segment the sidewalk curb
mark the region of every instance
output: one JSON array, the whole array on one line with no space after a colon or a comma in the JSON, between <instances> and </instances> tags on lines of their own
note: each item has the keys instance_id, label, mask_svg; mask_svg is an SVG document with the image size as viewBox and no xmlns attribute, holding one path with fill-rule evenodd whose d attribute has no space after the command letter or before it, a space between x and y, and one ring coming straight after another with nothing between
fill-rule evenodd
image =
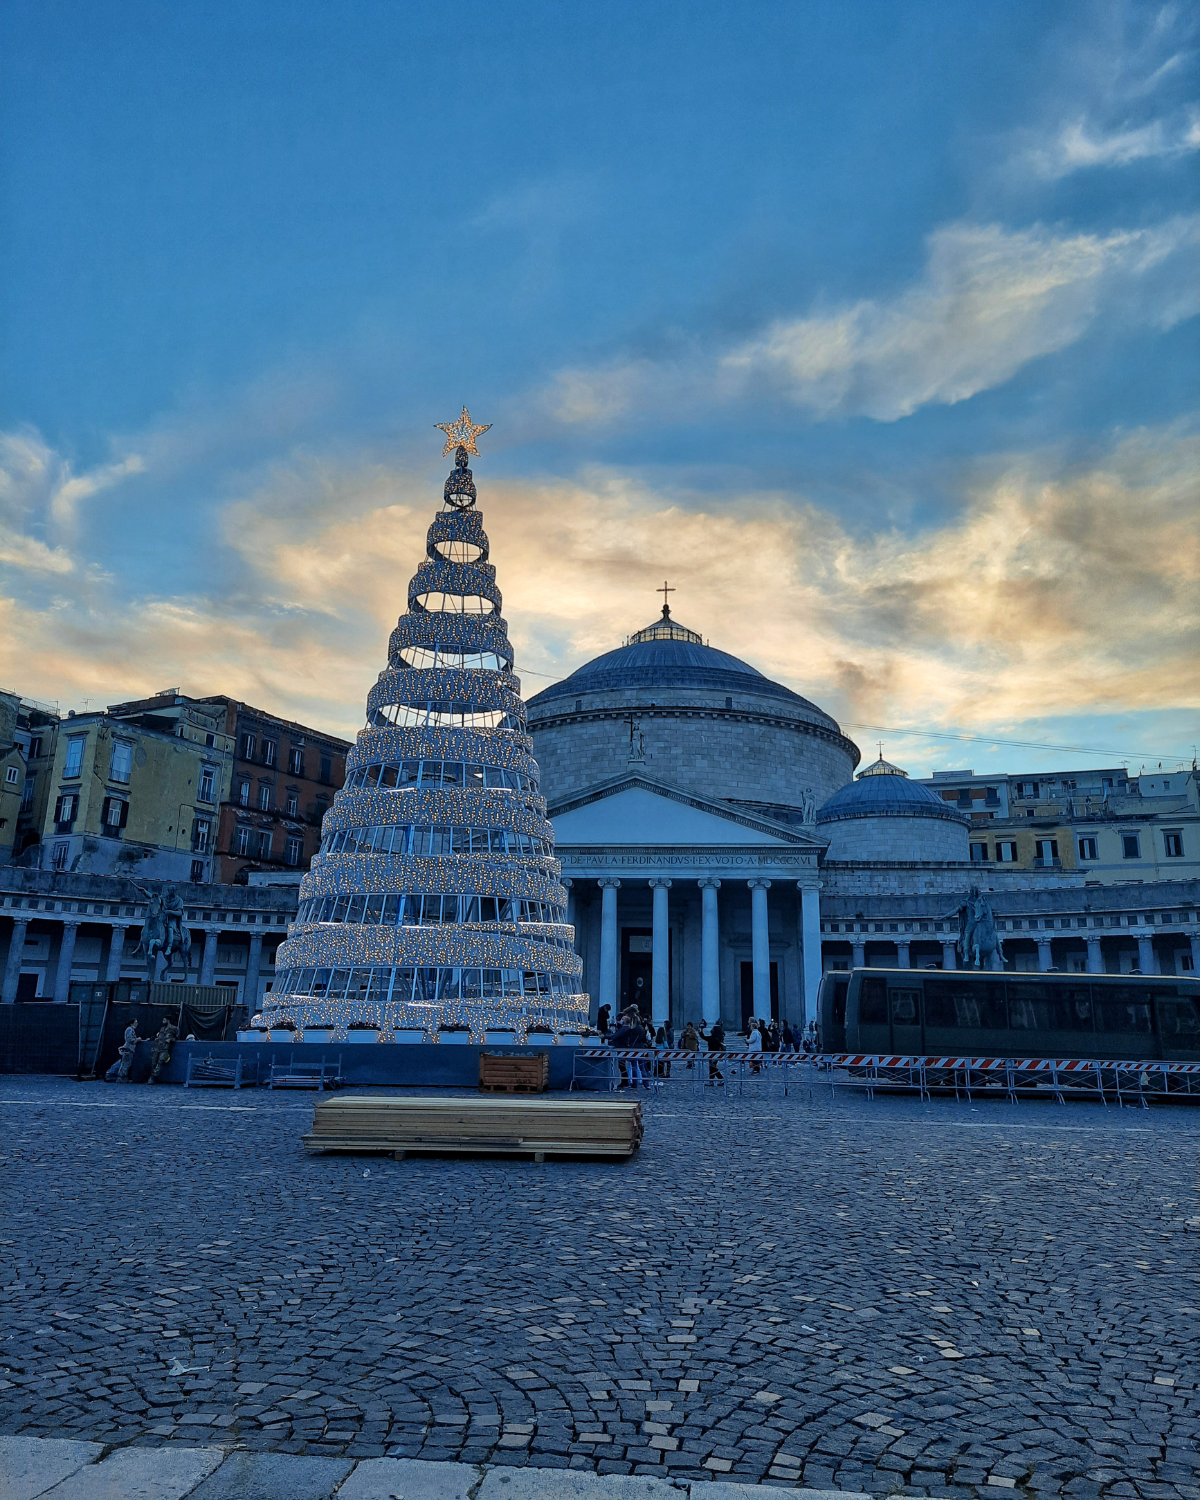
<instances>
[{"instance_id":1,"label":"sidewalk curb","mask_svg":"<svg viewBox=\"0 0 1200 1500\"><path fill-rule=\"evenodd\" d=\"M692 1481L644 1476L600 1475L584 1470L458 1464L385 1457L354 1461L217 1447L108 1447L98 1442L0 1435L0 1490L5 1500L122 1500L136 1494L139 1500L208 1500L235 1493L226 1486L236 1478L240 1490L246 1467L257 1470L258 1492L275 1500L390 1500L401 1494L404 1500L749 1500L769 1494L792 1500L874 1500L865 1493L736 1483L726 1480ZM308 1482L297 1488L301 1467Z\"/></svg>"}]
</instances>

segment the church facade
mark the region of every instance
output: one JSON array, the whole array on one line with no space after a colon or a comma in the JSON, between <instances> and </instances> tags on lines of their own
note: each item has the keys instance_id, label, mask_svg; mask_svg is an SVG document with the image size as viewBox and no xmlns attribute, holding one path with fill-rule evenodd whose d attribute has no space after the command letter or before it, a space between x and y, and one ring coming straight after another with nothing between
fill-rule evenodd
<instances>
[{"instance_id":1,"label":"church facade","mask_svg":"<svg viewBox=\"0 0 1200 1500\"><path fill-rule=\"evenodd\" d=\"M674 620L665 604L661 618L529 700L528 717L580 956L592 1007L637 1005L657 1023L721 1019L727 1030L741 1030L751 1015L802 1023L813 1018L822 972L861 964L954 967L958 909L971 887L982 886L997 917L1009 968L1101 972L1192 972L1200 962L1200 881L1094 886L1083 872L980 869L970 850L971 818L882 758L856 775L860 751L825 711Z\"/></svg>"}]
</instances>

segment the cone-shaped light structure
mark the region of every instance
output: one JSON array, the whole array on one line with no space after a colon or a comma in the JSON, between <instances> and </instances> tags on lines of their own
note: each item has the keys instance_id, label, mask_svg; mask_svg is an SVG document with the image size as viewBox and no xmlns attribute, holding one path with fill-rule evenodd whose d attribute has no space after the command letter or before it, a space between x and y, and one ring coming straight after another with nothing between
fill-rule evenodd
<instances>
[{"instance_id":1,"label":"cone-shaped light structure","mask_svg":"<svg viewBox=\"0 0 1200 1500\"><path fill-rule=\"evenodd\" d=\"M368 1026L390 1041L399 1028L419 1028L433 1041L442 1027L466 1025L480 1042L489 1028L514 1028L519 1042L530 1028L575 1031L587 1024L588 997L580 991L581 966L565 916L566 903L506 626L468 458L478 432L464 409L463 420L443 428L458 444L443 503L428 532L426 555L409 585L407 608L390 640L389 663L368 695L366 724L347 760L347 780L324 819L321 849L301 885L298 918L278 953L275 985L255 1026L290 1029L296 1040L308 1028L331 1028L337 1041L352 1027Z\"/></svg>"}]
</instances>

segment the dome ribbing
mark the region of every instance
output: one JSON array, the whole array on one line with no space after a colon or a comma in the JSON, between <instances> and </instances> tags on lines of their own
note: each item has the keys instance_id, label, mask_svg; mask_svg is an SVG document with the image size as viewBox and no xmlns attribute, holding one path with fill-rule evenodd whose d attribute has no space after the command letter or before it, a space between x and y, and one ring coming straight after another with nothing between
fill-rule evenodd
<instances>
[{"instance_id":1,"label":"dome ribbing","mask_svg":"<svg viewBox=\"0 0 1200 1500\"><path fill-rule=\"evenodd\" d=\"M335 1041L352 1025L376 1028L385 1041L400 1028L421 1028L432 1041L444 1026L468 1026L473 1040L484 1041L488 1028L514 1028L520 1042L531 1027L574 1031L587 1024L588 998L579 988L582 968L565 915L566 901L506 628L467 454L478 431L464 418L443 428L459 443L442 510L428 529L426 555L409 585L407 607L390 639L388 664L367 697L367 721L347 759L347 779L324 820L321 849L301 884L298 916L277 956L277 980L255 1025L271 1028L333 1028Z\"/></svg>"}]
</instances>

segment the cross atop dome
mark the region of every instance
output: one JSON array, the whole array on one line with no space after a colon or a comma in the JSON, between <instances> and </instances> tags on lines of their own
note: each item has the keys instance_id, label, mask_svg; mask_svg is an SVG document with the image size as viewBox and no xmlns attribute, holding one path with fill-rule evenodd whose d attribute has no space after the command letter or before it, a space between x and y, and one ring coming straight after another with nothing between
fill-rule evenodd
<instances>
[{"instance_id":1,"label":"cross atop dome","mask_svg":"<svg viewBox=\"0 0 1200 1500\"><path fill-rule=\"evenodd\" d=\"M664 602L662 608L662 618L666 620L670 619L670 608L667 596L669 593L677 591L674 587L669 586L667 580L664 580L664 585L656 590L664 595Z\"/></svg>"}]
</instances>

